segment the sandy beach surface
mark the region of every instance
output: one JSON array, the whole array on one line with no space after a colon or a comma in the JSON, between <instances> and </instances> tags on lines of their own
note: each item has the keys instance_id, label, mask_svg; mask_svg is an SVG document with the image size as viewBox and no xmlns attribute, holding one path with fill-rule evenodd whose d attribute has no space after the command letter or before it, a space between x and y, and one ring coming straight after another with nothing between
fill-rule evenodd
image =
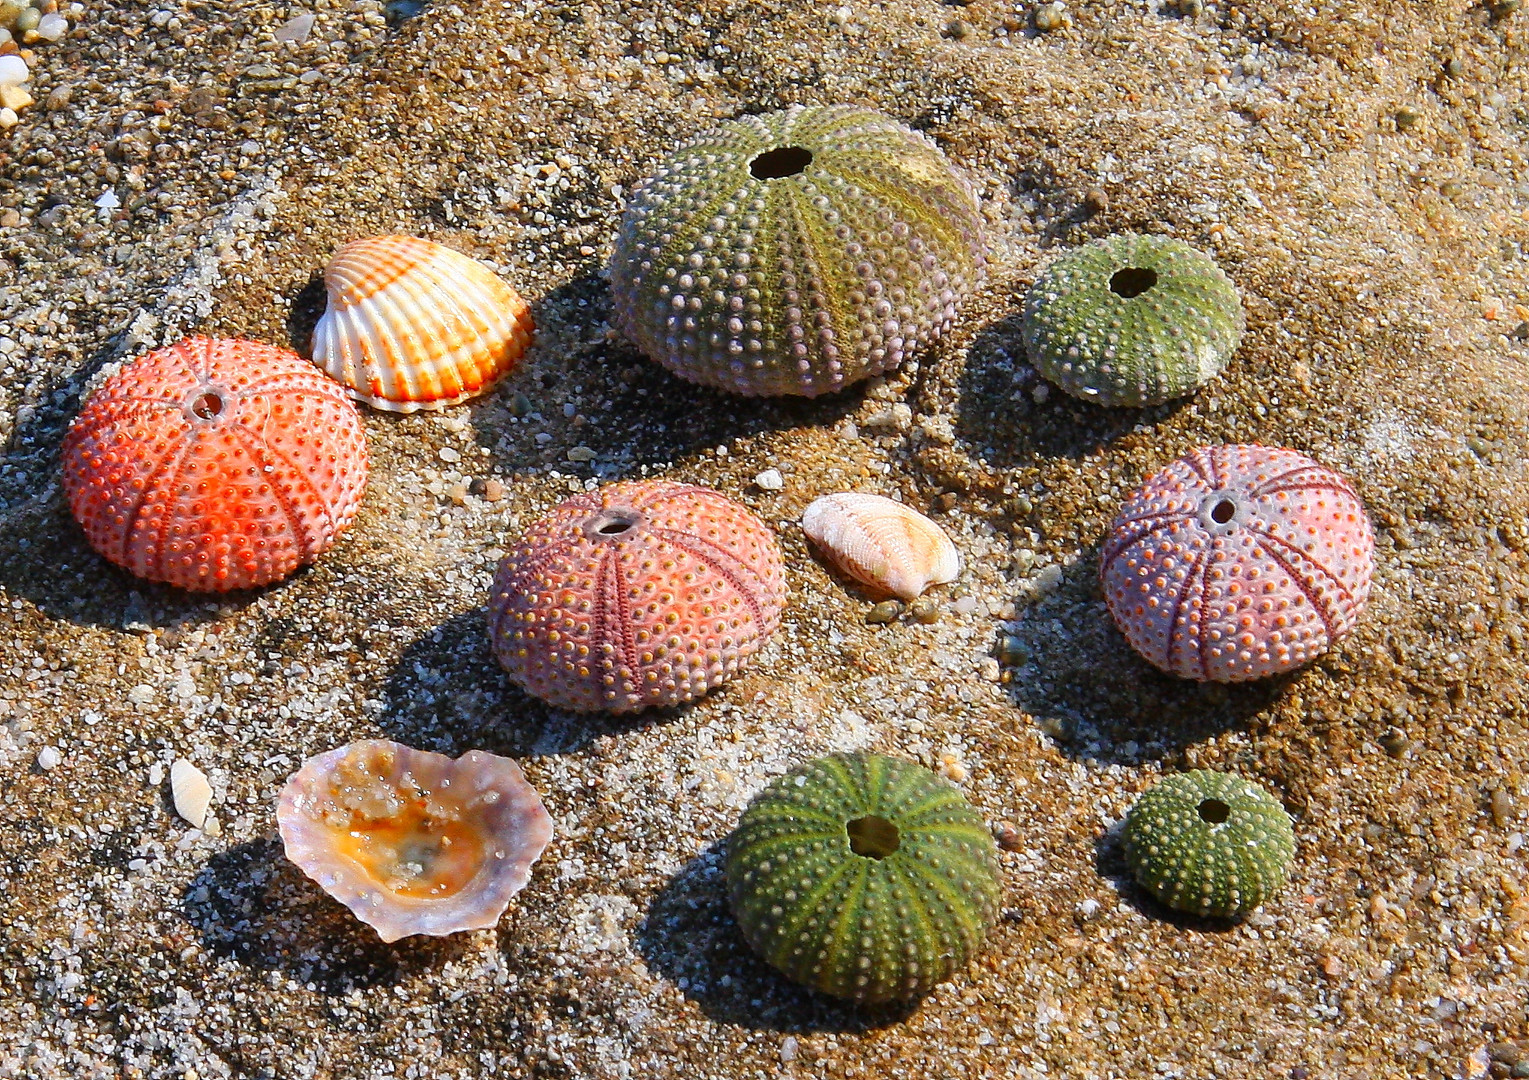
<instances>
[{"instance_id":1,"label":"sandy beach surface","mask_svg":"<svg viewBox=\"0 0 1529 1080\"><path fill-rule=\"evenodd\" d=\"M61 41L32 44L30 96L0 152L0 1078L928 1077L933 1078L1467 1078L1509 1074L1528 1042L1529 476L1529 14L1508 3L1070 3L1058 28L1038 33L1030 6L988 1L432 3L405 19L378 2L89 2ZM324 299L317 274L340 242L387 231L431 237L490 263L531 302L539 336L523 367L489 397L435 416L365 415L373 471L358 521L325 558L280 587L207 599L136 581L93 554L61 499L57 449L83 397L123 361L194 330L299 345ZM988 278L951 337L899 373L826 400L746 402L677 382L612 332L605 269L624 196L666 149L722 118L804 102L872 105L929 134L974 181L992 237ZM489 580L508 537L575 490L639 475L700 481L746 503L780 531L792 597L782 627L748 675L687 710L609 721L559 714L518 692L492 662L483 621ZM720 878L722 841L767 780L812 754L861 746L916 759L954 778L993 827L1010 823L1002 917L979 960L909 1013L860 1012L794 988L751 954L730 916ZM1142 479L1196 445L1255 441L1303 450L1352 478L1378 531L1375 594L1355 633L1308 669L1257 685L1203 686L1163 676L1136 656L1110 622L1097 582L1098 547L1120 502ZM278 790L305 756L375 735L454 754L476 747L517 758L551 811L557 835L496 930L385 945L283 858L272 814ZM1190 400L1110 412L1050 391L1026 363L1017 320L1026 286L1059 250L1126 229L1176 236L1212 253L1243 290L1249 330L1226 373ZM1160 775L1194 766L1236 771L1275 790L1294 817L1299 849L1291 884L1250 918L1230 926L1172 915L1130 883L1114 835L1133 799ZM867 624L872 601L811 553L796 521L813 497L839 489L892 493L941 521L967 564L932 623ZM168 766L184 756L211 777L218 836L188 827L169 804Z\"/></svg>"}]
</instances>

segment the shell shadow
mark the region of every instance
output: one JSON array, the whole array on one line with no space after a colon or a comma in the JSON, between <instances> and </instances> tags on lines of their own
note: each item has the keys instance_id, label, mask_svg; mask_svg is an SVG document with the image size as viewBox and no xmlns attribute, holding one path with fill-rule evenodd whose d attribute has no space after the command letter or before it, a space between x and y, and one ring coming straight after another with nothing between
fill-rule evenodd
<instances>
[{"instance_id":1,"label":"shell shadow","mask_svg":"<svg viewBox=\"0 0 1529 1080\"><path fill-rule=\"evenodd\" d=\"M569 474L612 479L627 473L636 465L675 462L730 441L806 425L831 425L858 408L864 384L818 398L745 398L685 383L645 357L610 327L611 303L608 283L593 270L556 288L531 306L538 337L521 366L494 390L470 404L479 442L506 466L556 468ZM563 415L568 404L575 408L572 417Z\"/></svg>"},{"instance_id":2,"label":"shell shadow","mask_svg":"<svg viewBox=\"0 0 1529 1080\"><path fill-rule=\"evenodd\" d=\"M361 988L392 985L439 967L470 952L469 934L438 938L413 937L389 946L284 858L279 839L266 838L239 844L212 857L184 888L178 909L199 934L203 948L216 956L231 959L256 972L279 971L330 998Z\"/></svg>"},{"instance_id":3,"label":"shell shadow","mask_svg":"<svg viewBox=\"0 0 1529 1080\"><path fill-rule=\"evenodd\" d=\"M489 641L484 607L461 613L425 633L404 649L383 687L384 712L379 721L388 737L415 747L455 756L474 748L517 759L574 753L584 749L604 735L628 732L668 721L691 706L619 716L567 713L529 696L513 684L494 659Z\"/></svg>"},{"instance_id":4,"label":"shell shadow","mask_svg":"<svg viewBox=\"0 0 1529 1080\"><path fill-rule=\"evenodd\" d=\"M1194 400L1188 397L1146 408L1109 408L1075 399L1044 380L1029 363L1022 337L1022 314L1017 312L984 327L975 335L957 379L958 407L955 413L954 434L967 452L986 461L992 467L1008 469L1043 465L1055 458L1081 460L1141 426L1155 427ZM1044 387L1041 401L1036 400L1037 387Z\"/></svg>"},{"instance_id":5,"label":"shell shadow","mask_svg":"<svg viewBox=\"0 0 1529 1080\"><path fill-rule=\"evenodd\" d=\"M311 358L312 335L318 321L322 316L327 304L327 293L322 270L313 270L305 282L287 292L286 297L289 306L286 325L290 348L305 358Z\"/></svg>"},{"instance_id":6,"label":"shell shadow","mask_svg":"<svg viewBox=\"0 0 1529 1080\"><path fill-rule=\"evenodd\" d=\"M1243 921L1239 918L1202 917L1178 911L1165 905L1137 883L1126 860L1121 840L1124 821L1122 817L1095 839L1095 869L1097 874L1111 884L1122 902L1150 920L1169 923L1183 930L1195 930L1207 933L1223 934L1235 930Z\"/></svg>"},{"instance_id":7,"label":"shell shadow","mask_svg":"<svg viewBox=\"0 0 1529 1080\"><path fill-rule=\"evenodd\" d=\"M916 1009L917 1003L877 1008L858 1007L792 984L757 956L743 938L727 901L723 867L727 840L715 841L682 868L653 899L636 935L636 948L652 971L673 983L712 1020L758 1030L786 1033L865 1032L902 1022Z\"/></svg>"},{"instance_id":8,"label":"shell shadow","mask_svg":"<svg viewBox=\"0 0 1529 1080\"><path fill-rule=\"evenodd\" d=\"M1033 716L1061 753L1075 759L1130 765L1177 757L1190 745L1248 725L1278 697L1287 679L1279 678L1240 684L1199 683L1168 676L1141 658L1118 631L1104 601L1097 579L1098 545L1057 577L1042 572L1016 600L1021 612L1006 632L1010 665L1007 688L1011 701Z\"/></svg>"}]
</instances>

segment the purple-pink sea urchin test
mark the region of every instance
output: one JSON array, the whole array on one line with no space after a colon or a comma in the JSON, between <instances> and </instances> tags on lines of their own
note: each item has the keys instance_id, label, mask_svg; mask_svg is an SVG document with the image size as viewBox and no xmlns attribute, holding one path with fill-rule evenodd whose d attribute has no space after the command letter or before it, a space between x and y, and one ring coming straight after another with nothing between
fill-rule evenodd
<instances>
[{"instance_id":1,"label":"purple-pink sea urchin test","mask_svg":"<svg viewBox=\"0 0 1529 1080\"><path fill-rule=\"evenodd\" d=\"M950 328L962 297L980 280L984 266L982 219L971 186L931 141L888 116L856 106L797 107L726 122L670 154L634 192L624 212L610 265L614 323L652 359L688 381L750 396L827 394L892 368Z\"/></svg>"},{"instance_id":2,"label":"purple-pink sea urchin test","mask_svg":"<svg viewBox=\"0 0 1529 1080\"><path fill-rule=\"evenodd\" d=\"M1148 481L1124 504L1102 552L1101 576L1108 606L1123 634L1147 660L1170 674L1201 681L1240 682L1289 671L1315 658L1352 628L1369 595L1373 565L1373 531L1361 501L1346 478L1296 451L1253 445L1204 447L1178 459Z\"/></svg>"},{"instance_id":3,"label":"purple-pink sea urchin test","mask_svg":"<svg viewBox=\"0 0 1529 1080\"><path fill-rule=\"evenodd\" d=\"M682 704L733 678L776 628L787 596L782 561L774 533L748 509L705 487L654 480L615 484L570 498L531 527L500 562L489 606L489 629L496 657L515 682L532 695L558 707L581 712L623 712Z\"/></svg>"}]
</instances>

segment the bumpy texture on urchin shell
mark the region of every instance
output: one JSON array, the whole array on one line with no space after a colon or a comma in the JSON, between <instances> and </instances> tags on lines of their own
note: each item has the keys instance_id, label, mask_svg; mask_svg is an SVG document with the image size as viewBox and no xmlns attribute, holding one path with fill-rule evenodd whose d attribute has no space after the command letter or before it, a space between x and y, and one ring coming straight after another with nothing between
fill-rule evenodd
<instances>
[{"instance_id":1,"label":"bumpy texture on urchin shell","mask_svg":"<svg viewBox=\"0 0 1529 1080\"><path fill-rule=\"evenodd\" d=\"M484 392L515 368L532 339L533 325L527 305L515 291L480 262L443 245L420 238L392 235L355 240L339 247L324 271L329 304L313 331L313 362L348 389L352 396L382 410L407 413L422 410L439 410Z\"/></svg>"},{"instance_id":2,"label":"bumpy texture on urchin shell","mask_svg":"<svg viewBox=\"0 0 1529 1080\"><path fill-rule=\"evenodd\" d=\"M1060 256L1032 286L1025 307L1023 337L1030 359L1043 376L1073 396L1107 406L1148 406L1189 394L1219 373L1235 350L1245 326L1238 289L1208 256L1178 240L1124 233L1102 239ZM1153 272L1156 283L1135 295L1122 295L1110 286L1116 273L1133 269ZM1122 277L1119 287L1128 294L1143 283Z\"/></svg>"},{"instance_id":3,"label":"bumpy texture on urchin shell","mask_svg":"<svg viewBox=\"0 0 1529 1080\"><path fill-rule=\"evenodd\" d=\"M552 837L552 822L537 794L514 761L474 749L455 759L385 740L362 740L309 758L283 787L276 815L287 857L327 892L375 929L385 943L416 934L439 936L495 926L512 896L528 883L531 867Z\"/></svg>"},{"instance_id":4,"label":"bumpy texture on urchin shell","mask_svg":"<svg viewBox=\"0 0 1529 1080\"><path fill-rule=\"evenodd\" d=\"M929 140L885 115L861 107L798 107L728 122L670 155L635 191L623 215L611 265L615 322L647 355L684 379L741 394L818 396L898 366L908 354L948 330L962 298L980 279L985 261L980 218L971 187ZM759 178L750 163L786 147L810 152L810 162L788 175Z\"/></svg>"},{"instance_id":5,"label":"bumpy texture on urchin shell","mask_svg":"<svg viewBox=\"0 0 1529 1080\"><path fill-rule=\"evenodd\" d=\"M1318 656L1353 627L1369 596L1373 565L1373 531L1360 499L1345 478L1296 451L1248 445L1202 448L1172 463L1131 496L1116 519L1102 553L1101 577L1109 609L1129 642L1149 661L1170 674L1201 681L1238 682L1288 671Z\"/></svg>"},{"instance_id":6,"label":"bumpy texture on urchin shell","mask_svg":"<svg viewBox=\"0 0 1529 1080\"><path fill-rule=\"evenodd\" d=\"M62 451L64 483L72 511L96 551L138 576L196 591L223 591L279 581L326 550L355 516L367 476L367 451L362 421L342 390L293 352L256 342L195 337L144 355L125 366L90 397L66 435Z\"/></svg>"},{"instance_id":7,"label":"bumpy texture on urchin shell","mask_svg":"<svg viewBox=\"0 0 1529 1080\"><path fill-rule=\"evenodd\" d=\"M787 595L780 552L773 532L746 508L707 488L657 480L615 484L570 499L531 526L500 563L488 611L495 656L514 680L529 693L556 706L576 711L626 712L686 702L733 678L776 628Z\"/></svg>"},{"instance_id":8,"label":"bumpy texture on urchin shell","mask_svg":"<svg viewBox=\"0 0 1529 1080\"><path fill-rule=\"evenodd\" d=\"M959 553L944 531L932 520L897 501L870 493L846 492L819 497L805 509L801 520L804 531L832 562L851 577L875 591L912 602L930 585L952 582L961 572Z\"/></svg>"},{"instance_id":9,"label":"bumpy texture on urchin shell","mask_svg":"<svg viewBox=\"0 0 1529 1080\"><path fill-rule=\"evenodd\" d=\"M870 752L824 756L775 780L749 805L727 845L726 872L733 910L747 940L770 963L792 979L826 993L864 1003L918 998L967 964L994 923L1000 900L996 846L982 819L956 787L918 765ZM896 827L896 849L880 858L852 850L849 823L870 816Z\"/></svg>"},{"instance_id":10,"label":"bumpy texture on urchin shell","mask_svg":"<svg viewBox=\"0 0 1529 1080\"><path fill-rule=\"evenodd\" d=\"M1280 889L1287 880L1296 845L1291 819L1276 798L1257 784L1229 774L1199 770L1164 778L1142 796L1127 815L1122 837L1127 859L1138 882L1171 908L1202 916L1235 917L1253 910Z\"/></svg>"}]
</instances>

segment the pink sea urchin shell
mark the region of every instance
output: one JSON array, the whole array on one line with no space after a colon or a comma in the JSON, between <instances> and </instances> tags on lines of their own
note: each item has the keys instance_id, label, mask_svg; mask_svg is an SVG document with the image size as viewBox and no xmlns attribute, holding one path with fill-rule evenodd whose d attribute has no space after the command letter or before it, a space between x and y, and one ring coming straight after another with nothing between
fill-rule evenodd
<instances>
[{"instance_id":1,"label":"pink sea urchin shell","mask_svg":"<svg viewBox=\"0 0 1529 1080\"><path fill-rule=\"evenodd\" d=\"M498 661L525 691L563 709L620 713L688 702L733 677L777 627L786 596L781 557L773 532L748 509L707 488L656 480L615 484L571 498L529 529L502 560L493 587L489 611L490 632Z\"/></svg>"},{"instance_id":2,"label":"pink sea urchin shell","mask_svg":"<svg viewBox=\"0 0 1529 1080\"><path fill-rule=\"evenodd\" d=\"M1101 575L1109 609L1128 640L1150 662L1173 675L1202 681L1239 682L1288 671L1316 657L1352 628L1369 595L1373 564L1373 532L1360 499L1344 477L1295 451L1251 445L1230 445L1195 450L1151 478L1125 504L1103 549Z\"/></svg>"},{"instance_id":3,"label":"pink sea urchin shell","mask_svg":"<svg viewBox=\"0 0 1529 1080\"><path fill-rule=\"evenodd\" d=\"M473 749L455 760L385 740L363 740L312 757L286 782L276 813L287 857L388 942L414 934L441 936L464 930L494 927L513 895L528 883L531 866L551 839L553 825L539 797L512 760Z\"/></svg>"},{"instance_id":4,"label":"pink sea urchin shell","mask_svg":"<svg viewBox=\"0 0 1529 1080\"><path fill-rule=\"evenodd\" d=\"M328 548L355 517L367 477L367 451L361 419L340 388L292 352L255 341L193 337L134 359L92 394L69 430L62 449L64 487L73 513L97 552L136 575L197 591L221 591L263 585L284 578Z\"/></svg>"}]
</instances>

